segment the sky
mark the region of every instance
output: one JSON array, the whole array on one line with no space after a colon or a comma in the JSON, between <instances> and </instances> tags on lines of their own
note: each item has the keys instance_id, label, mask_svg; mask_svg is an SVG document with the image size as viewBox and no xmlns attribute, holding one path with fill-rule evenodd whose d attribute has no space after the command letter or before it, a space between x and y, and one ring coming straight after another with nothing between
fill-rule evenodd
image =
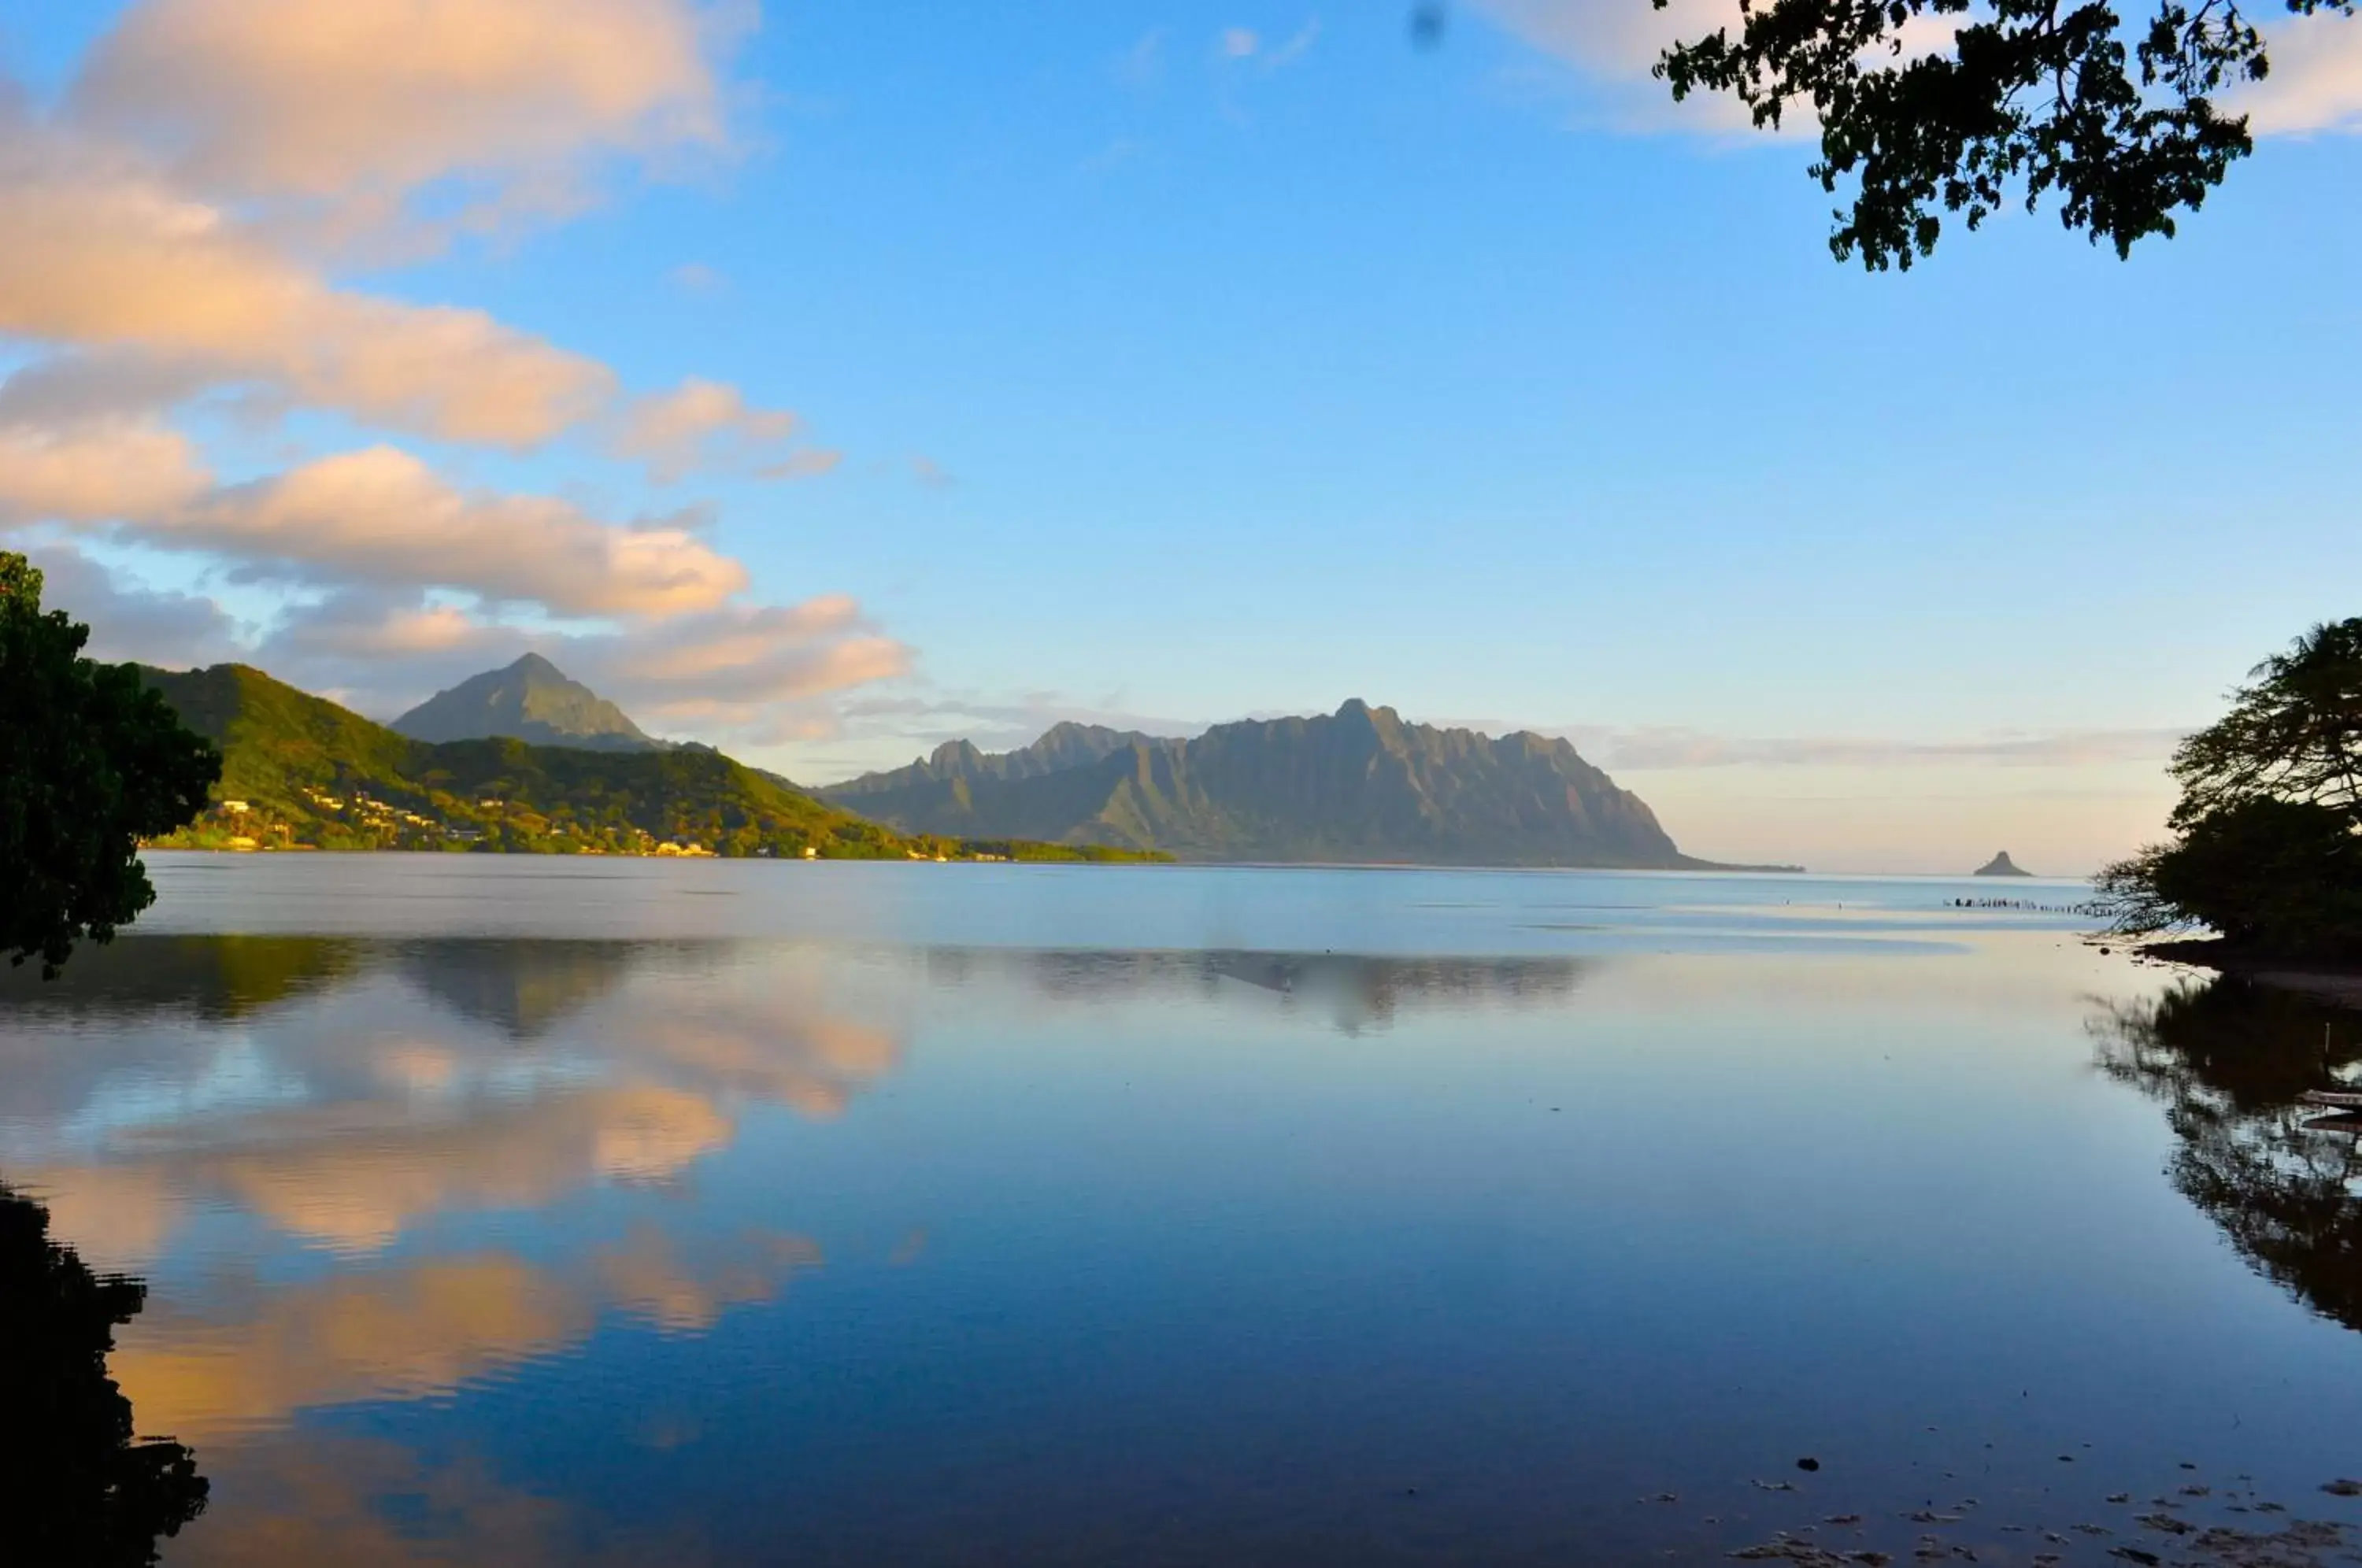
<instances>
[{"instance_id":1,"label":"sky","mask_svg":"<svg viewBox=\"0 0 2362 1568\"><path fill-rule=\"evenodd\" d=\"M1407 4L755 5L745 0L153 0L0 4L0 546L28 551L103 655L179 667L239 658L380 718L536 648L663 735L701 739L811 783L900 763L956 735L999 749L1069 717L1170 733L1365 700L1422 721L1561 734L1647 800L1689 854L1848 871L1962 871L2004 847L2033 870L2080 874L2158 835L2171 796L2163 761L2251 666L2315 622L2355 613L2362 447L2349 428L2362 306L2321 271L2362 239L2362 21L2273 21L2273 75L2246 96L2259 147L2181 232L2120 260L2040 215L2006 214L1904 274L1835 263L1808 140L1749 132L1724 105L1672 105L1646 72L1657 46L1725 0L1459 0L1434 48L1414 46Z\"/></svg>"}]
</instances>

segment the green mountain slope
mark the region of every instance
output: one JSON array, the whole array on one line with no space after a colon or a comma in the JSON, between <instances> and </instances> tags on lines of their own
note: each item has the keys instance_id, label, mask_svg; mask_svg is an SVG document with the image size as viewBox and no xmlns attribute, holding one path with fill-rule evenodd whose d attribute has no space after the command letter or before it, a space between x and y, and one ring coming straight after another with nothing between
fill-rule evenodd
<instances>
[{"instance_id":1,"label":"green mountain slope","mask_svg":"<svg viewBox=\"0 0 2362 1568\"><path fill-rule=\"evenodd\" d=\"M906 835L833 806L703 746L631 754L533 745L507 738L433 744L414 740L243 665L226 665L185 672L140 671L192 726L219 745L226 761L214 811L161 844L168 847L479 849L558 853L698 853L876 858L991 853L1020 858L1072 858L1073 851L1025 845L965 845L950 840Z\"/></svg>"},{"instance_id":2,"label":"green mountain slope","mask_svg":"<svg viewBox=\"0 0 2362 1568\"><path fill-rule=\"evenodd\" d=\"M1682 868L1706 865L1682 854L1646 805L1562 741L1525 733L1502 737L1405 723L1393 711L1351 701L1332 715L1221 724L1187 742L1100 731L1082 745L1072 736L997 758L955 744L913 766L817 791L911 832L1022 835L1070 843L1164 850L1185 859ZM1076 757L1062 767L1039 767L1047 753Z\"/></svg>"},{"instance_id":3,"label":"green mountain slope","mask_svg":"<svg viewBox=\"0 0 2362 1568\"><path fill-rule=\"evenodd\" d=\"M436 695L393 721L391 729L413 739L435 743L502 737L540 745L608 751L665 750L665 744L644 734L619 707L567 676L542 656L529 653L502 669L484 672Z\"/></svg>"}]
</instances>

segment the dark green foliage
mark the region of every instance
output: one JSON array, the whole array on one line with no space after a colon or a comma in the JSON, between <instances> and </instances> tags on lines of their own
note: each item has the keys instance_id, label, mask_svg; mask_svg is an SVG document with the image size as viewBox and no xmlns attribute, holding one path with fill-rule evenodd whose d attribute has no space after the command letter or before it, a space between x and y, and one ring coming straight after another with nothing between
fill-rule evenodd
<instances>
[{"instance_id":1,"label":"dark green foliage","mask_svg":"<svg viewBox=\"0 0 2362 1568\"><path fill-rule=\"evenodd\" d=\"M204 1510L208 1488L187 1448L167 1440L135 1441L134 1411L105 1368L115 1329L142 1309L146 1286L134 1278L95 1276L72 1251L50 1240L46 1209L0 1187L0 1562L141 1568L157 1562L156 1538L171 1536Z\"/></svg>"},{"instance_id":2,"label":"dark green foliage","mask_svg":"<svg viewBox=\"0 0 2362 1568\"><path fill-rule=\"evenodd\" d=\"M2150 849L2102 873L2102 897L2119 914L2138 911L2137 918L2118 929L2159 930L2202 924L2239 946L2287 956L2335 956L2362 952L2362 843L2345 815L2323 805L2258 798L2196 817L2176 842Z\"/></svg>"},{"instance_id":3,"label":"dark green foliage","mask_svg":"<svg viewBox=\"0 0 2362 1568\"><path fill-rule=\"evenodd\" d=\"M2092 1021L2102 1070L2163 1102L2176 1143L2168 1169L2172 1185L2213 1221L2257 1273L2333 1321L2362 1331L2362 1161L2355 1134L2319 1126L2317 1110L2296 1104L2299 1095L2353 1067L2362 1017L2306 995L2228 976L2199 985L2180 985L2151 1004L2105 1009Z\"/></svg>"},{"instance_id":4,"label":"dark green foliage","mask_svg":"<svg viewBox=\"0 0 2362 1568\"><path fill-rule=\"evenodd\" d=\"M2258 665L2224 718L2182 742L2170 767L2183 791L2169 822L2177 836L2100 874L2100 905L2119 934L2145 934L2195 926L2211 928L2236 947L2287 956L2362 957L2362 618L2310 630L2289 652Z\"/></svg>"},{"instance_id":5,"label":"dark green foliage","mask_svg":"<svg viewBox=\"0 0 2362 1568\"><path fill-rule=\"evenodd\" d=\"M1224 723L1187 742L1067 723L1020 751L988 757L965 742L948 745L922 762L822 790L822 797L874 814L908 831L1051 840L1072 845L1166 851L1187 859L1666 867L1702 866L1681 854L1645 804L1559 740L1527 734L1500 737L1406 723L1392 710L1351 701L1332 715Z\"/></svg>"},{"instance_id":6,"label":"dark green foliage","mask_svg":"<svg viewBox=\"0 0 2362 1568\"><path fill-rule=\"evenodd\" d=\"M2270 657L2251 672L2252 684L2238 690L2232 712L2186 740L2177 752L2170 769L2184 791L2171 825L2186 830L2198 817L2256 799L2305 801L2334 809L2351 822L2362 823L2362 617L2314 627L2297 640L2288 654Z\"/></svg>"},{"instance_id":7,"label":"dark green foliage","mask_svg":"<svg viewBox=\"0 0 2362 1568\"><path fill-rule=\"evenodd\" d=\"M1851 210L1838 209L1830 248L1840 260L1858 255L1871 270L1909 266L1936 247L1945 212L1960 213L1970 230L2014 195L2031 211L2055 197L2062 223L2126 254L2141 237L2174 234L2178 209L2195 209L2253 145L2245 117L2222 115L2214 98L2228 87L2262 79L2270 67L2260 35L2232 0L2162 0L2147 24L2130 28L2100 0L2071 6L2051 0L1757 0L1735 40L1726 28L1667 50L1655 69L1679 100L1698 90L1732 93L1760 127L1776 127L1801 105L1818 116L1822 156L1809 170L1827 192L1854 182ZM2352 0L2285 0L2290 12L2352 11ZM1929 50L1927 33L1958 18L1952 39Z\"/></svg>"},{"instance_id":8,"label":"dark green foliage","mask_svg":"<svg viewBox=\"0 0 2362 1568\"><path fill-rule=\"evenodd\" d=\"M167 704L144 688L133 668L103 666L80 657L90 633L61 612L40 610L41 574L20 555L0 553L0 948L15 964L39 954L46 975L54 975L79 939L104 943L152 902L155 894L138 858L139 840L172 832L200 812L222 763L212 746L182 725Z\"/></svg>"},{"instance_id":9,"label":"dark green foliage","mask_svg":"<svg viewBox=\"0 0 2362 1568\"><path fill-rule=\"evenodd\" d=\"M899 834L701 745L620 753L491 738L435 744L414 740L245 666L226 665L186 672L140 672L192 726L218 742L225 758L217 798L247 809L219 808L166 843L169 846L643 854L689 845L724 856L878 858L953 856L969 853L955 841ZM1032 858L1040 846L1020 845L1011 858Z\"/></svg>"}]
</instances>

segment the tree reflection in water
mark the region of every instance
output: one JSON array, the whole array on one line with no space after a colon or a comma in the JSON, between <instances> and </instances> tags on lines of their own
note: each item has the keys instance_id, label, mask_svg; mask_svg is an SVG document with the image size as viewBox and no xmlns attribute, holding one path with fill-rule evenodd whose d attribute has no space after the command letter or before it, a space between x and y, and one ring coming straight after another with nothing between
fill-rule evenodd
<instances>
[{"instance_id":1,"label":"tree reflection in water","mask_svg":"<svg viewBox=\"0 0 2362 1568\"><path fill-rule=\"evenodd\" d=\"M166 1440L134 1441L133 1408L106 1373L114 1329L139 1313L147 1287L136 1278L94 1275L70 1247L50 1241L48 1210L0 1186L0 1561L30 1564L146 1565L157 1562L156 1540L173 1535L204 1509L208 1488L186 1447Z\"/></svg>"},{"instance_id":2,"label":"tree reflection in water","mask_svg":"<svg viewBox=\"0 0 2362 1568\"><path fill-rule=\"evenodd\" d=\"M2252 1267L2301 1301L2349 1329L2362 1328L2362 1142L2316 1108L2297 1103L2300 1093L2329 1084L2332 1073L2362 1059L2362 1015L2301 993L2225 977L2178 987L2150 1005L2105 1008L2092 1020L2102 1070L2163 1102L2179 1144L2168 1170L2175 1187L2219 1225Z\"/></svg>"}]
</instances>

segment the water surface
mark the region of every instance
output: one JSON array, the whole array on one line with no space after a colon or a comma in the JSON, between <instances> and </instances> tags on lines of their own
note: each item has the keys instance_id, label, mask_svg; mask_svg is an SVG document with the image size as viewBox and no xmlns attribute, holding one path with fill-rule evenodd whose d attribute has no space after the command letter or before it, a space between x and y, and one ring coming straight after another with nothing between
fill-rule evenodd
<instances>
[{"instance_id":1,"label":"water surface","mask_svg":"<svg viewBox=\"0 0 2362 1568\"><path fill-rule=\"evenodd\" d=\"M158 908L48 987L18 971L0 992L0 1181L39 1201L84 1264L148 1282L109 1363L138 1430L183 1443L210 1486L204 1513L160 1545L165 1562L1700 1562L1809 1526L1833 1548L1910 1553L1929 1534L1992 1563L2190 1544L2134 1522L2154 1496L2202 1526L2356 1518L2320 1484L2362 1469L2362 1228L2352 1137L2307 1130L2293 1097L2353 1052L2352 1021L2301 999L2205 984L2078 944L2071 914L1959 905L2001 896L2058 911L2084 896L2075 884L1539 873L563 861L483 856L157 856Z\"/></svg>"}]
</instances>

